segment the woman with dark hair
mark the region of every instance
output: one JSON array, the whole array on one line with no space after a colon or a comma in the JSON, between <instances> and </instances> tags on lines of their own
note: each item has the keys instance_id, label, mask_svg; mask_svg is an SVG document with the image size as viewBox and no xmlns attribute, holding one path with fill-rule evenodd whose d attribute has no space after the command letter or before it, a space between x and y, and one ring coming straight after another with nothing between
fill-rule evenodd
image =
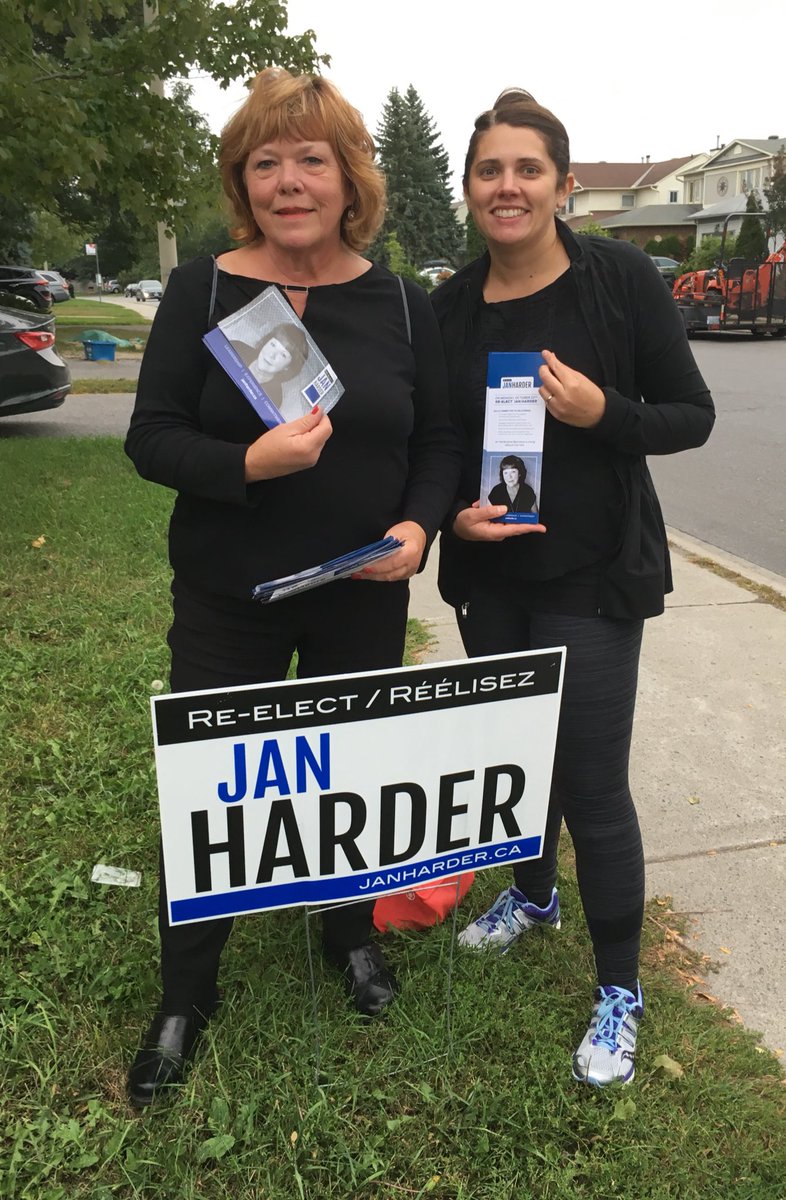
<instances>
[{"instance_id":1,"label":"woman with dark hair","mask_svg":"<svg viewBox=\"0 0 786 1200\"><path fill-rule=\"evenodd\" d=\"M488 505L506 506L509 513L530 513L536 503L536 495L531 486L526 483L527 469L522 459L515 455L506 455L500 463L500 482L491 489L488 498Z\"/></svg>"},{"instance_id":2,"label":"woman with dark hair","mask_svg":"<svg viewBox=\"0 0 786 1200\"><path fill-rule=\"evenodd\" d=\"M275 327L260 346L249 366L252 375L260 383L271 402L278 408L285 421L303 415L303 405L300 397L295 397L295 403L287 404L286 389L281 386L298 375L307 357L308 347L305 335L302 330L295 325L285 323Z\"/></svg>"},{"instance_id":3,"label":"woman with dark hair","mask_svg":"<svg viewBox=\"0 0 786 1200\"><path fill-rule=\"evenodd\" d=\"M223 187L234 209L239 247L214 259L200 258L172 272L148 341L125 449L143 477L177 490L169 537L174 616L169 633L173 693L284 680L295 650L300 678L397 667L402 663L409 584L455 493L459 464L448 413L445 365L437 325L425 293L362 256L383 221L385 191L372 140L359 114L329 81L272 68L260 73L248 98L223 131L219 158ZM287 297L346 389L330 417L320 410L265 431L249 402L201 342L205 331L262 294L272 283ZM203 1027L216 1009L219 959L233 922L223 919L170 927L164 875L160 888L162 999L129 1075L129 1094L134 1105L147 1105L164 1086L180 1083ZM338 906L322 915L324 955L341 970L356 1008L367 1016L384 1011L398 987L379 946L371 941L373 900ZM402 549L362 572L366 582L345 579L262 607L250 599L254 584L308 568L387 535L401 539ZM282 334L272 357L295 356Z\"/></svg>"},{"instance_id":4,"label":"woman with dark hair","mask_svg":"<svg viewBox=\"0 0 786 1200\"><path fill-rule=\"evenodd\" d=\"M589 1027L573 1057L573 1077L597 1085L633 1079L637 1028L644 1009L637 967L645 890L641 837L627 777L643 619L662 613L664 596L672 587L664 525L644 456L700 447L715 421L711 397L693 359L679 313L651 260L630 242L576 235L556 215L573 189L567 132L557 118L520 89L508 89L476 122L465 163L464 186L468 207L489 250L438 289L433 298L447 354L454 419L463 443L464 461L459 497L441 540L440 585L443 596L455 608L466 653L477 656L565 645L567 656L552 786L542 858L515 866L514 883L460 935L465 947L505 951L522 935L536 927L560 927L556 848L563 816L573 842L580 893L595 955L597 982ZM546 407L538 524L497 523L506 503L482 505L476 499L481 466L487 356L490 351L542 352L541 391Z\"/></svg>"},{"instance_id":5,"label":"woman with dark hair","mask_svg":"<svg viewBox=\"0 0 786 1200\"><path fill-rule=\"evenodd\" d=\"M284 382L296 376L306 360L308 349L305 334L296 325L282 324L274 328L259 347L250 366L253 375L259 382L268 383L275 379Z\"/></svg>"}]
</instances>

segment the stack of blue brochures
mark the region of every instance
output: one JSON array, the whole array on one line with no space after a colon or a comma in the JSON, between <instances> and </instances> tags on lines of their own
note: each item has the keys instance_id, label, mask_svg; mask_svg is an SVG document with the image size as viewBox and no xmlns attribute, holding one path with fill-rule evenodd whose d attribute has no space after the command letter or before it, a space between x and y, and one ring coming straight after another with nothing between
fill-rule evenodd
<instances>
[{"instance_id":1,"label":"stack of blue brochures","mask_svg":"<svg viewBox=\"0 0 786 1200\"><path fill-rule=\"evenodd\" d=\"M252 598L262 603L269 603L357 573L367 566L391 555L404 544L392 535L316 566L291 575L257 585L252 591Z\"/></svg>"}]
</instances>

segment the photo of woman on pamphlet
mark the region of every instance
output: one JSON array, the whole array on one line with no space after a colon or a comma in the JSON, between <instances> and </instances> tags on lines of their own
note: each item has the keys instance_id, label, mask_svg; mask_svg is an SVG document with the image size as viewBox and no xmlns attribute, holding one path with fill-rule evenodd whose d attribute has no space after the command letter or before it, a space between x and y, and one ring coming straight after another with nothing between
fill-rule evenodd
<instances>
[{"instance_id":1,"label":"photo of woman on pamphlet","mask_svg":"<svg viewBox=\"0 0 786 1200\"><path fill-rule=\"evenodd\" d=\"M234 343L236 350L273 404L279 409L284 420L288 421L304 415L307 408L299 384L298 378L307 359L308 349L305 333L295 325L280 324L265 335L262 341L250 347L243 343Z\"/></svg>"},{"instance_id":2,"label":"photo of woman on pamphlet","mask_svg":"<svg viewBox=\"0 0 786 1200\"><path fill-rule=\"evenodd\" d=\"M517 455L507 455L499 462L499 482L491 488L488 494L488 505L506 505L510 513L528 513L537 508L537 499L536 492L528 481L528 470L523 459Z\"/></svg>"}]
</instances>

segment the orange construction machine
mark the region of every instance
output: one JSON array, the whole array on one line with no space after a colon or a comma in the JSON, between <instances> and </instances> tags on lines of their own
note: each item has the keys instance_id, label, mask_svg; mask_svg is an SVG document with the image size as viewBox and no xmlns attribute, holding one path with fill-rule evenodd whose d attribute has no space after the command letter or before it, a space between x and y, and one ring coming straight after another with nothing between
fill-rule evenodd
<instances>
[{"instance_id":1,"label":"orange construction machine","mask_svg":"<svg viewBox=\"0 0 786 1200\"><path fill-rule=\"evenodd\" d=\"M733 258L726 264L723 254L728 223L736 214L732 214L724 223L719 259L715 267L682 275L675 282L672 292L689 333L694 331L749 330L754 337L762 337L768 333L776 337L786 336L786 243L760 263L742 258ZM766 214L751 214L767 219Z\"/></svg>"}]
</instances>

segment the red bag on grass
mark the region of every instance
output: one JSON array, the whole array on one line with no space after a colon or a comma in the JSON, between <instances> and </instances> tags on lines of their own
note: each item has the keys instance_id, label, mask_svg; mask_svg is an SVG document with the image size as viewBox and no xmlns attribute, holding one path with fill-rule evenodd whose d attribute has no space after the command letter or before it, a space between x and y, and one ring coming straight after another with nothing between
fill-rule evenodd
<instances>
[{"instance_id":1,"label":"red bag on grass","mask_svg":"<svg viewBox=\"0 0 786 1200\"><path fill-rule=\"evenodd\" d=\"M385 933L389 926L409 930L425 929L443 921L448 914L466 895L474 879L474 872L469 871L457 876L444 877L438 884L424 885L408 891L382 897L376 901L373 916L374 925L379 932Z\"/></svg>"}]
</instances>

